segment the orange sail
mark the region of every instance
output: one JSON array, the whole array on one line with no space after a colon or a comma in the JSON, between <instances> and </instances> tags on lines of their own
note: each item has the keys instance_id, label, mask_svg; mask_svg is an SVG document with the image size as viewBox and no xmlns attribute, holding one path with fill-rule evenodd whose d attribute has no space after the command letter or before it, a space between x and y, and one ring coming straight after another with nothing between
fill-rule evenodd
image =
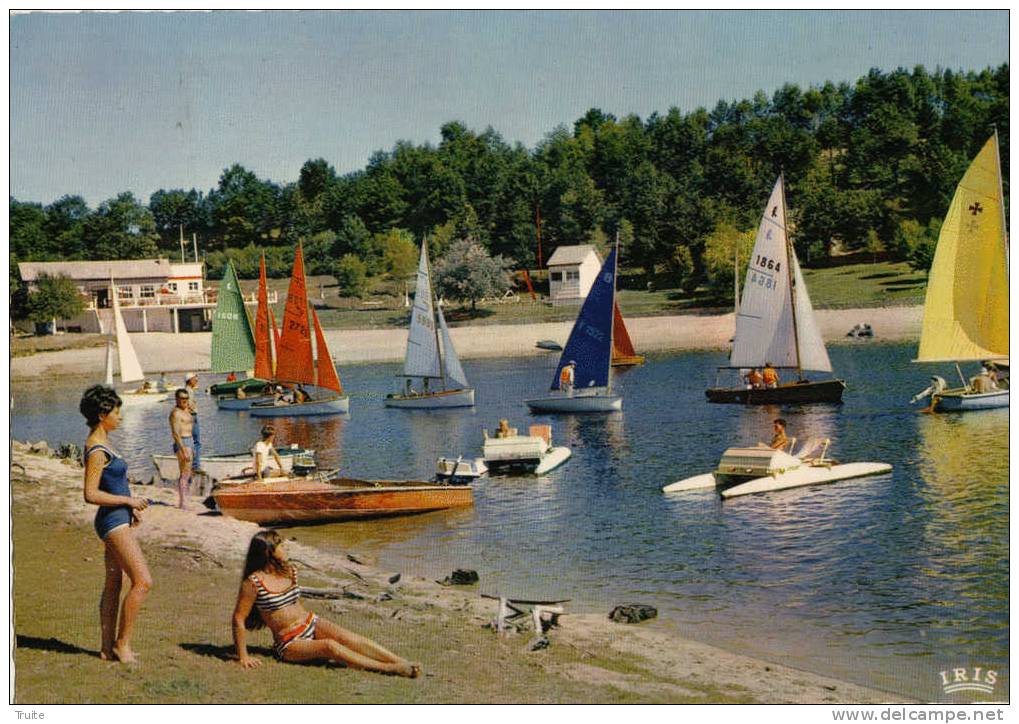
<instances>
[{"instance_id":1,"label":"orange sail","mask_svg":"<svg viewBox=\"0 0 1019 724\"><path fill-rule=\"evenodd\" d=\"M637 355L635 351L617 302L614 307L612 366L625 366L643 364L646 359L641 355Z\"/></svg>"},{"instance_id":2,"label":"orange sail","mask_svg":"<svg viewBox=\"0 0 1019 724\"><path fill-rule=\"evenodd\" d=\"M273 376L272 342L269 324L269 315L265 261L263 253L260 264L260 271L255 329L255 357L254 376L269 381Z\"/></svg>"},{"instance_id":3,"label":"orange sail","mask_svg":"<svg viewBox=\"0 0 1019 724\"><path fill-rule=\"evenodd\" d=\"M308 311L308 305L302 247L299 243L296 251L285 308L281 334L277 351L277 365L276 376L278 380L297 383L314 384L314 365Z\"/></svg>"},{"instance_id":4,"label":"orange sail","mask_svg":"<svg viewBox=\"0 0 1019 724\"><path fill-rule=\"evenodd\" d=\"M312 317L315 331L317 354L317 386L335 391L342 395L343 390L336 370L327 346L316 312L312 308Z\"/></svg>"}]
</instances>

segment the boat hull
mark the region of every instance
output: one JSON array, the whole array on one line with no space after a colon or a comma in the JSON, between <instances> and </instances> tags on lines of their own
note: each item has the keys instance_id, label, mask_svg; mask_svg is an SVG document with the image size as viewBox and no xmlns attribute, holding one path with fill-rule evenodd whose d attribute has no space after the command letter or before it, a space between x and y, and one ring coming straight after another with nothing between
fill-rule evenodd
<instances>
[{"instance_id":1,"label":"boat hull","mask_svg":"<svg viewBox=\"0 0 1019 724\"><path fill-rule=\"evenodd\" d=\"M562 396L542 398L527 400L526 404L532 412L554 412L571 413L604 412L618 411L622 409L622 397L618 395L578 395L572 397Z\"/></svg>"},{"instance_id":2,"label":"boat hull","mask_svg":"<svg viewBox=\"0 0 1019 724\"><path fill-rule=\"evenodd\" d=\"M821 403L840 403L845 386L844 380L834 379L821 381L812 381L782 385L774 388L750 389L745 387L733 388L709 388L705 393L709 402L718 403L753 404Z\"/></svg>"},{"instance_id":3,"label":"boat hull","mask_svg":"<svg viewBox=\"0 0 1019 724\"><path fill-rule=\"evenodd\" d=\"M162 392L141 393L127 392L122 392L118 393L124 406L130 406L148 404L162 403L167 402L173 399L171 395L164 391Z\"/></svg>"},{"instance_id":4,"label":"boat hull","mask_svg":"<svg viewBox=\"0 0 1019 724\"><path fill-rule=\"evenodd\" d=\"M775 491L883 474L891 472L893 466L883 463L861 462L833 465L821 465L815 466L806 464L788 471L750 479L712 473L702 474L667 485L662 490L669 493L711 488L716 489L723 498L732 498L750 494Z\"/></svg>"},{"instance_id":5,"label":"boat hull","mask_svg":"<svg viewBox=\"0 0 1019 724\"><path fill-rule=\"evenodd\" d=\"M336 479L328 481L306 480L286 480L269 483L248 483L217 488L212 494L217 506L225 515L262 525L298 525L417 514L473 505L472 488L462 485L440 485L411 481L370 481L350 479Z\"/></svg>"},{"instance_id":6,"label":"boat hull","mask_svg":"<svg viewBox=\"0 0 1019 724\"><path fill-rule=\"evenodd\" d=\"M937 412L958 412L1004 408L1009 407L1009 389L982 393L977 393L961 391L947 391L938 395L932 406L933 410Z\"/></svg>"},{"instance_id":7,"label":"boat hull","mask_svg":"<svg viewBox=\"0 0 1019 724\"><path fill-rule=\"evenodd\" d=\"M202 471L213 481L255 474L252 453L238 453L227 455L202 456ZM314 466L314 451L306 450L302 448L282 448L278 450L285 474L293 473L296 462L298 468L306 470ZM179 465L175 455L152 454L152 460L158 475L162 480L175 480L179 475ZM275 470L275 460L268 464Z\"/></svg>"},{"instance_id":8,"label":"boat hull","mask_svg":"<svg viewBox=\"0 0 1019 724\"><path fill-rule=\"evenodd\" d=\"M245 393L252 392L261 392L271 381L257 378L245 378L247 379L218 383L210 386L208 390L209 394L214 396L235 394L237 390L243 388Z\"/></svg>"},{"instance_id":9,"label":"boat hull","mask_svg":"<svg viewBox=\"0 0 1019 724\"><path fill-rule=\"evenodd\" d=\"M349 396L344 396L326 399L316 400L303 403L295 403L277 406L271 403L263 403L252 405L248 410L253 417L288 417L345 414L349 412Z\"/></svg>"},{"instance_id":10,"label":"boat hull","mask_svg":"<svg viewBox=\"0 0 1019 724\"><path fill-rule=\"evenodd\" d=\"M385 401L385 407L409 409L435 409L465 407L475 406L475 392L473 388L467 388L458 390L450 390L412 396L396 395L388 396Z\"/></svg>"},{"instance_id":11,"label":"boat hull","mask_svg":"<svg viewBox=\"0 0 1019 724\"><path fill-rule=\"evenodd\" d=\"M271 402L274 398L271 396L260 396L248 397L242 399L234 397L229 397L225 396L217 398L217 409L241 411L250 409L256 403L260 403Z\"/></svg>"}]
</instances>

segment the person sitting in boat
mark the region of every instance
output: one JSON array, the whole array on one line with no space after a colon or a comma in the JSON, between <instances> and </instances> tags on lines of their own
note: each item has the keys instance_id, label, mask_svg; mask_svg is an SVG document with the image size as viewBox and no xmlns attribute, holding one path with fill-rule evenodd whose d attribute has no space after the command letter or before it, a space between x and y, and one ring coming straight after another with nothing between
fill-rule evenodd
<instances>
[{"instance_id":1,"label":"person sitting in boat","mask_svg":"<svg viewBox=\"0 0 1019 724\"><path fill-rule=\"evenodd\" d=\"M347 630L305 609L301 602L301 589L297 581L297 569L288 559L285 542L278 532L269 530L256 533L250 542L232 620L233 637L239 665L246 669L259 666L261 661L249 656L246 643L247 631L267 627L273 635L273 654L279 661L299 663L318 661L329 661L360 669L412 678L420 676L421 666L400 657L367 638Z\"/></svg>"},{"instance_id":2,"label":"person sitting in boat","mask_svg":"<svg viewBox=\"0 0 1019 724\"><path fill-rule=\"evenodd\" d=\"M970 379L970 387L974 393L985 393L992 392L998 388L989 373L988 367L984 367L979 374Z\"/></svg>"},{"instance_id":3,"label":"person sitting in boat","mask_svg":"<svg viewBox=\"0 0 1019 724\"><path fill-rule=\"evenodd\" d=\"M284 406L290 404L290 401L284 394L283 386L277 385L273 391L274 400L273 401L274 406Z\"/></svg>"},{"instance_id":4,"label":"person sitting in boat","mask_svg":"<svg viewBox=\"0 0 1019 724\"><path fill-rule=\"evenodd\" d=\"M412 382L412 378L406 378L405 383L404 396L408 397L415 396L418 394L416 390L413 389Z\"/></svg>"},{"instance_id":5,"label":"person sitting in boat","mask_svg":"<svg viewBox=\"0 0 1019 724\"><path fill-rule=\"evenodd\" d=\"M777 372L770 362L767 362L762 373L762 383L765 388L777 388L780 380L779 376Z\"/></svg>"},{"instance_id":6,"label":"person sitting in boat","mask_svg":"<svg viewBox=\"0 0 1019 724\"><path fill-rule=\"evenodd\" d=\"M496 431L496 438L507 438L511 436L511 432L508 423L508 419L500 419L498 427Z\"/></svg>"},{"instance_id":7,"label":"person sitting in boat","mask_svg":"<svg viewBox=\"0 0 1019 724\"><path fill-rule=\"evenodd\" d=\"M153 384L150 380L145 380L142 386L134 392L139 393L145 394L153 391Z\"/></svg>"},{"instance_id":8,"label":"person sitting in boat","mask_svg":"<svg viewBox=\"0 0 1019 724\"><path fill-rule=\"evenodd\" d=\"M748 389L759 389L763 387L763 378L759 369L755 367L750 370L745 377Z\"/></svg>"},{"instance_id":9,"label":"person sitting in boat","mask_svg":"<svg viewBox=\"0 0 1019 724\"><path fill-rule=\"evenodd\" d=\"M300 403L311 402L311 397L303 387L300 383L296 388L294 395L295 402Z\"/></svg>"},{"instance_id":10,"label":"person sitting in boat","mask_svg":"<svg viewBox=\"0 0 1019 724\"><path fill-rule=\"evenodd\" d=\"M773 422L773 428L774 434L770 443L769 447L775 450L784 450L789 444L789 440L786 434L786 421L782 418L776 418Z\"/></svg>"},{"instance_id":11,"label":"person sitting in boat","mask_svg":"<svg viewBox=\"0 0 1019 724\"><path fill-rule=\"evenodd\" d=\"M575 373L576 361L570 360L567 365L564 366L560 374L560 389L565 393L572 394L575 381Z\"/></svg>"},{"instance_id":12,"label":"person sitting in boat","mask_svg":"<svg viewBox=\"0 0 1019 724\"><path fill-rule=\"evenodd\" d=\"M238 399L246 399L247 396L244 390L243 386L240 386L236 389L235 396Z\"/></svg>"},{"instance_id":13,"label":"person sitting in boat","mask_svg":"<svg viewBox=\"0 0 1019 724\"><path fill-rule=\"evenodd\" d=\"M166 379L166 375L165 371L160 373L160 378L157 384L157 391L166 393L169 390Z\"/></svg>"},{"instance_id":14,"label":"person sitting in boat","mask_svg":"<svg viewBox=\"0 0 1019 724\"><path fill-rule=\"evenodd\" d=\"M985 372L986 372L994 387L994 389L998 389L1002 387L998 376L997 365L993 362L988 361L982 364Z\"/></svg>"},{"instance_id":15,"label":"person sitting in boat","mask_svg":"<svg viewBox=\"0 0 1019 724\"><path fill-rule=\"evenodd\" d=\"M283 464L279 455L274 446L275 427L266 424L261 430L261 439L255 443L253 449L255 478L262 481L263 475L271 472L268 463L270 456L274 459L280 475L284 474Z\"/></svg>"}]
</instances>

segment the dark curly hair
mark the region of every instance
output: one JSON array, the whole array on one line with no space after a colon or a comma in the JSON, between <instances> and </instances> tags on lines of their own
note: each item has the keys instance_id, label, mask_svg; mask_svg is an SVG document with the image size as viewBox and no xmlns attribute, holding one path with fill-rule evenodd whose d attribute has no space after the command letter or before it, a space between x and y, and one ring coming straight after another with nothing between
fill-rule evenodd
<instances>
[{"instance_id":1,"label":"dark curly hair","mask_svg":"<svg viewBox=\"0 0 1019 724\"><path fill-rule=\"evenodd\" d=\"M101 385L95 385L85 390L79 405L79 410L86 420L89 427L94 428L99 424L100 418L122 405L122 400L113 388Z\"/></svg>"}]
</instances>

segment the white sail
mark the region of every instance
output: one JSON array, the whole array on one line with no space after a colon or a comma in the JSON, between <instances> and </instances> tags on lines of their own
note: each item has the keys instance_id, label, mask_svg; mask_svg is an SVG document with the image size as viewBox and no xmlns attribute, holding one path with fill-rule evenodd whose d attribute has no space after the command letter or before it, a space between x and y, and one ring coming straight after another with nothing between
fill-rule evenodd
<instances>
[{"instance_id":1,"label":"white sail","mask_svg":"<svg viewBox=\"0 0 1019 724\"><path fill-rule=\"evenodd\" d=\"M465 374L452 343L452 341L440 306L436 308L441 335L444 355L443 360L445 377L461 388L468 388L468 383Z\"/></svg>"},{"instance_id":2,"label":"white sail","mask_svg":"<svg viewBox=\"0 0 1019 724\"><path fill-rule=\"evenodd\" d=\"M106 353L105 376L105 385L112 387L114 383L114 367L113 344L111 340L107 340Z\"/></svg>"},{"instance_id":3,"label":"white sail","mask_svg":"<svg viewBox=\"0 0 1019 724\"><path fill-rule=\"evenodd\" d=\"M806 286L794 251L790 248L790 255L793 267L795 283L795 313L800 365L801 369L814 371L831 372L832 366L822 337L819 330Z\"/></svg>"},{"instance_id":4,"label":"white sail","mask_svg":"<svg viewBox=\"0 0 1019 724\"><path fill-rule=\"evenodd\" d=\"M438 346L427 257L427 242L423 241L417 276L416 290L409 330L404 369L404 375L408 377L425 377L436 378L441 377Z\"/></svg>"},{"instance_id":5,"label":"white sail","mask_svg":"<svg viewBox=\"0 0 1019 724\"><path fill-rule=\"evenodd\" d=\"M736 318L736 329L730 363L734 367L759 367L769 362L778 367L796 367L796 355L787 260L784 194L781 177L775 185L762 218L750 258L740 306Z\"/></svg>"},{"instance_id":6,"label":"white sail","mask_svg":"<svg viewBox=\"0 0 1019 724\"><path fill-rule=\"evenodd\" d=\"M120 369L121 382L130 382L144 380L144 374L136 354L121 313L117 289L111 280L111 292L115 332L117 344Z\"/></svg>"}]
</instances>

